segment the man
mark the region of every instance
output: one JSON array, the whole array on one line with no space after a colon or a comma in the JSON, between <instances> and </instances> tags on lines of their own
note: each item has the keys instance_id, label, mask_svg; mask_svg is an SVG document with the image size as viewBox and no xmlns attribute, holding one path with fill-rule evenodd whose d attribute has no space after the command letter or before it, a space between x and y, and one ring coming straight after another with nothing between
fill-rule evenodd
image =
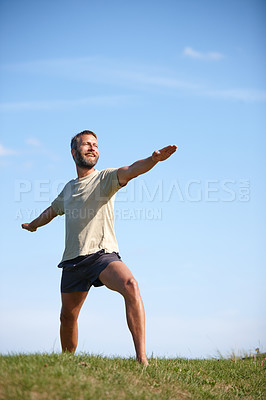
<instances>
[{"instance_id":1,"label":"man","mask_svg":"<svg viewBox=\"0 0 266 400\"><path fill-rule=\"evenodd\" d=\"M77 177L66 184L61 193L41 215L31 222L22 224L22 228L31 232L48 223L56 216L65 214L66 235L65 244L65 249L62 260L58 266L62 268L61 291L62 302L60 335L62 351L75 352L78 341L78 328L77 321L80 310L91 286L104 286L122 294L125 301L127 322L133 338L137 360L144 365L148 365L145 348L145 313L137 282L128 268L122 261L118 251L118 247L114 231L114 201L115 193L132 179L148 171L155 166L157 162L165 160L177 150L177 145L171 145L153 153L150 157L136 162L131 165L117 169L107 169L99 171L94 168L98 160L99 156L97 137L93 131L84 131L71 138L71 152L76 165Z\"/></svg>"}]
</instances>

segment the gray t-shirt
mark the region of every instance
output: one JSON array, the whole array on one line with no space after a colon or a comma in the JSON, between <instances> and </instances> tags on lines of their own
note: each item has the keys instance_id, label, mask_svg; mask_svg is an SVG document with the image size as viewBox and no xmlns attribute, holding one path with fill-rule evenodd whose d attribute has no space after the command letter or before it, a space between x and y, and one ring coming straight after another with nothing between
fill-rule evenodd
<instances>
[{"instance_id":1,"label":"gray t-shirt","mask_svg":"<svg viewBox=\"0 0 266 400\"><path fill-rule=\"evenodd\" d=\"M62 261L72 259L78 256L91 254L103 249L107 252L118 251L118 246L114 230L114 204L115 194L121 187L118 180L117 173L117 169L109 168L101 171L95 170L86 177L72 180L66 184L63 190L51 204L55 212L59 215L65 214L65 252L64 250Z\"/></svg>"}]
</instances>

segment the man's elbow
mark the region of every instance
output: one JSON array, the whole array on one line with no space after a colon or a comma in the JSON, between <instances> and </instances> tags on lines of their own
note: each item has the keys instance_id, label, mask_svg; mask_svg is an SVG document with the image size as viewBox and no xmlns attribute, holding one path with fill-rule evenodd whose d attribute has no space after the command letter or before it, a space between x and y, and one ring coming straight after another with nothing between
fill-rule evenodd
<instances>
[{"instance_id":1,"label":"man's elbow","mask_svg":"<svg viewBox=\"0 0 266 400\"><path fill-rule=\"evenodd\" d=\"M48 213L48 216L51 220L57 216L58 215L55 210L54 210L52 206L51 206L47 209Z\"/></svg>"},{"instance_id":2,"label":"man's elbow","mask_svg":"<svg viewBox=\"0 0 266 400\"><path fill-rule=\"evenodd\" d=\"M120 167L117 172L117 176L119 183L121 187L126 186L127 184L134 176L131 175L131 172L130 167Z\"/></svg>"}]
</instances>

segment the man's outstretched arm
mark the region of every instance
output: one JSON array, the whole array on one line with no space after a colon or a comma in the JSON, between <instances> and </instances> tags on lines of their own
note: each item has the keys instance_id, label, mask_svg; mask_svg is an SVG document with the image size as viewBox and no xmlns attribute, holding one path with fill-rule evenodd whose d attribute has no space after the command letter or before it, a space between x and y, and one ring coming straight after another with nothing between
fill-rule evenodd
<instances>
[{"instance_id":1,"label":"man's outstretched arm","mask_svg":"<svg viewBox=\"0 0 266 400\"><path fill-rule=\"evenodd\" d=\"M36 229L50 222L53 218L57 216L57 214L51 206L50 206L40 214L40 216L36 218L36 219L29 223L25 223L21 225L23 229L25 229L31 232L38 230Z\"/></svg>"},{"instance_id":2,"label":"man's outstretched arm","mask_svg":"<svg viewBox=\"0 0 266 400\"><path fill-rule=\"evenodd\" d=\"M153 152L152 156L142 160L137 161L129 166L119 168L117 172L118 179L121 186L127 185L128 181L148 171L156 165L158 161L163 161L170 157L177 149L177 145L170 145L159 150Z\"/></svg>"}]
</instances>

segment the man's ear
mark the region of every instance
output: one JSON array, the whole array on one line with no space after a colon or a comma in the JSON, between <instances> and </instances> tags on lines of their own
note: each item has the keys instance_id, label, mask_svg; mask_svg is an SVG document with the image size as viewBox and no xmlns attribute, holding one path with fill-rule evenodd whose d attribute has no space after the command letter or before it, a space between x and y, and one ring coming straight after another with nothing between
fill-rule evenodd
<instances>
[{"instance_id":1,"label":"man's ear","mask_svg":"<svg viewBox=\"0 0 266 400\"><path fill-rule=\"evenodd\" d=\"M74 150L72 147L71 152L73 159L75 159L75 148Z\"/></svg>"}]
</instances>

